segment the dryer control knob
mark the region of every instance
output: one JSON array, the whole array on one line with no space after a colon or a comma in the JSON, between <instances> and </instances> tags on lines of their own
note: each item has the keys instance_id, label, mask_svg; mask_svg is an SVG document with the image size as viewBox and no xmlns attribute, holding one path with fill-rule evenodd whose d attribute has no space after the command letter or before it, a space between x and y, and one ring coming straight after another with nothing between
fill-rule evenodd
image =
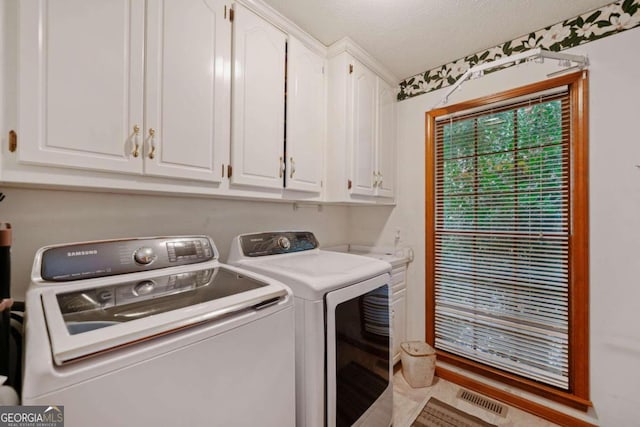
<instances>
[{"instance_id":1,"label":"dryer control knob","mask_svg":"<svg viewBox=\"0 0 640 427\"><path fill-rule=\"evenodd\" d=\"M148 247L141 247L134 252L134 259L136 263L143 265L147 265L151 263L156 259L156 255L154 253L152 248Z\"/></svg>"},{"instance_id":2,"label":"dryer control knob","mask_svg":"<svg viewBox=\"0 0 640 427\"><path fill-rule=\"evenodd\" d=\"M278 238L277 243L279 247L286 250L290 248L291 244L290 240L286 237L283 236Z\"/></svg>"}]
</instances>

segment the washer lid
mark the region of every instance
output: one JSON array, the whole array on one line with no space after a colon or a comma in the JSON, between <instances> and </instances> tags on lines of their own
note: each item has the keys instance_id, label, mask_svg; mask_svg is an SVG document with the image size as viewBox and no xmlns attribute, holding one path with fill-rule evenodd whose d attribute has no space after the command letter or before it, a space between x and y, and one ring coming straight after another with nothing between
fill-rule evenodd
<instances>
[{"instance_id":1,"label":"washer lid","mask_svg":"<svg viewBox=\"0 0 640 427\"><path fill-rule=\"evenodd\" d=\"M107 282L103 279L87 281L83 284L63 285L42 291L42 302L50 337L52 351L55 363L60 365L181 329L263 308L276 303L285 298L289 292L283 285L273 280L258 280L254 275L236 268L214 264L205 269L191 270L184 268L162 276L154 276L149 272L143 277L137 275L135 280L129 277L117 283Z\"/></svg>"},{"instance_id":2,"label":"washer lid","mask_svg":"<svg viewBox=\"0 0 640 427\"><path fill-rule=\"evenodd\" d=\"M327 292L357 283L390 272L392 267L389 263L375 259L351 254L320 250L313 250L304 252L267 256L259 258L238 260L235 265L266 275L284 283L291 288L295 296L301 298L309 300L321 300Z\"/></svg>"}]
</instances>

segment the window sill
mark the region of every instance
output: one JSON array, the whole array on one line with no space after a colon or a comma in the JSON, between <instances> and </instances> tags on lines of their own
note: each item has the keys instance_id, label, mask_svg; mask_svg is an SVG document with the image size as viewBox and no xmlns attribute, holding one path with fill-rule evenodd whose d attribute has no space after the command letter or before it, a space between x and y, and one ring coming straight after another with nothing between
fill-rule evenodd
<instances>
[{"instance_id":1,"label":"window sill","mask_svg":"<svg viewBox=\"0 0 640 427\"><path fill-rule=\"evenodd\" d=\"M538 397L530 393L517 390L498 381L488 379L473 372L443 361L439 354L436 370L436 376L510 405L560 425L569 425L579 427L597 427L597 420L591 408L591 401L579 400L588 404L585 409L574 409L575 405L565 405L549 400L549 396Z\"/></svg>"},{"instance_id":2,"label":"window sill","mask_svg":"<svg viewBox=\"0 0 640 427\"><path fill-rule=\"evenodd\" d=\"M437 350L437 356L439 360L489 378L495 380L508 386L516 387L525 391L559 403L566 406L585 412L592 406L592 402L587 399L571 393L508 373L452 354Z\"/></svg>"}]
</instances>

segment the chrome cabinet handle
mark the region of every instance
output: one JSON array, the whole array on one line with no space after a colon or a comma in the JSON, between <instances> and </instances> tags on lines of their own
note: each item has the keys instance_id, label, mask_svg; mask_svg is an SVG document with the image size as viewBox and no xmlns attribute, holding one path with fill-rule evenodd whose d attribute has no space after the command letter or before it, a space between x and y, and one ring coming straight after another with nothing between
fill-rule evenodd
<instances>
[{"instance_id":1,"label":"chrome cabinet handle","mask_svg":"<svg viewBox=\"0 0 640 427\"><path fill-rule=\"evenodd\" d=\"M383 177L382 173L378 171L378 188L381 188L383 183Z\"/></svg>"},{"instance_id":2,"label":"chrome cabinet handle","mask_svg":"<svg viewBox=\"0 0 640 427\"><path fill-rule=\"evenodd\" d=\"M295 162L293 158L294 157L290 157L290 162L291 168L290 177L292 180L296 170L295 167Z\"/></svg>"},{"instance_id":3,"label":"chrome cabinet handle","mask_svg":"<svg viewBox=\"0 0 640 427\"><path fill-rule=\"evenodd\" d=\"M139 156L139 138L140 128L136 123L133 128L133 134L132 138L133 146L131 154L136 158Z\"/></svg>"},{"instance_id":4,"label":"chrome cabinet handle","mask_svg":"<svg viewBox=\"0 0 640 427\"><path fill-rule=\"evenodd\" d=\"M148 132L149 134L148 138L150 149L150 151L148 155L149 159L154 159L156 147L154 138L155 136L155 130L151 127Z\"/></svg>"},{"instance_id":5,"label":"chrome cabinet handle","mask_svg":"<svg viewBox=\"0 0 640 427\"><path fill-rule=\"evenodd\" d=\"M279 158L280 165L279 170L279 177L282 178L284 173L285 168L284 161L283 157L281 155Z\"/></svg>"}]
</instances>

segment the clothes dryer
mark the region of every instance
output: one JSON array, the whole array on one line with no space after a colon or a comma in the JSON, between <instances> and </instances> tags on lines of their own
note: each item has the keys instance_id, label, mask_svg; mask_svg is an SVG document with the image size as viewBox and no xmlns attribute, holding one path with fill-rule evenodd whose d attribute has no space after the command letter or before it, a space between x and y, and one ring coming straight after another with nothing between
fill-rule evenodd
<instances>
[{"instance_id":1,"label":"clothes dryer","mask_svg":"<svg viewBox=\"0 0 640 427\"><path fill-rule=\"evenodd\" d=\"M389 294L391 265L386 262L356 255L321 250L312 232L264 232L237 236L232 242L228 263L281 281L292 289L295 298L296 336L296 414L298 427L312 427L364 425L368 427L387 426L391 425L393 404Z\"/></svg>"}]
</instances>

